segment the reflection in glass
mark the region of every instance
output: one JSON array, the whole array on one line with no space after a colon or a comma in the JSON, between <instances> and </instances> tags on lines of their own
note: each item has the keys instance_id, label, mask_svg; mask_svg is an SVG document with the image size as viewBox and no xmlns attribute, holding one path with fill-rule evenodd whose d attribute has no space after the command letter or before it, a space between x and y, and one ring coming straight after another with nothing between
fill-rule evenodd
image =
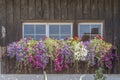
<instances>
[{"instance_id":1,"label":"reflection in glass","mask_svg":"<svg viewBox=\"0 0 120 80\"><path fill-rule=\"evenodd\" d=\"M60 25L61 29L61 34L70 34L71 33L71 29L70 25Z\"/></svg>"},{"instance_id":2,"label":"reflection in glass","mask_svg":"<svg viewBox=\"0 0 120 80\"><path fill-rule=\"evenodd\" d=\"M90 34L90 25L84 24L80 24L80 27L79 28L80 34Z\"/></svg>"},{"instance_id":3,"label":"reflection in glass","mask_svg":"<svg viewBox=\"0 0 120 80\"><path fill-rule=\"evenodd\" d=\"M91 24L91 34L100 34L101 32L101 24Z\"/></svg>"},{"instance_id":4,"label":"reflection in glass","mask_svg":"<svg viewBox=\"0 0 120 80\"><path fill-rule=\"evenodd\" d=\"M24 34L34 34L34 25L24 25Z\"/></svg>"},{"instance_id":5,"label":"reflection in glass","mask_svg":"<svg viewBox=\"0 0 120 80\"><path fill-rule=\"evenodd\" d=\"M49 25L49 34L59 34L59 25Z\"/></svg>"},{"instance_id":6,"label":"reflection in glass","mask_svg":"<svg viewBox=\"0 0 120 80\"><path fill-rule=\"evenodd\" d=\"M36 34L46 34L46 25L36 25Z\"/></svg>"}]
</instances>

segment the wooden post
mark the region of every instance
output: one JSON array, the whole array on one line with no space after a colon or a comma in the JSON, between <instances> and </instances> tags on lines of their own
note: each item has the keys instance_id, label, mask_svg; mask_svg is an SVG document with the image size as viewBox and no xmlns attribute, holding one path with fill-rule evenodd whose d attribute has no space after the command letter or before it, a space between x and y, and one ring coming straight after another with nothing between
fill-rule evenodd
<instances>
[{"instance_id":1,"label":"wooden post","mask_svg":"<svg viewBox=\"0 0 120 80\"><path fill-rule=\"evenodd\" d=\"M0 45L0 75L1 73L1 58L2 54L1 56L2 52L1 47Z\"/></svg>"}]
</instances>

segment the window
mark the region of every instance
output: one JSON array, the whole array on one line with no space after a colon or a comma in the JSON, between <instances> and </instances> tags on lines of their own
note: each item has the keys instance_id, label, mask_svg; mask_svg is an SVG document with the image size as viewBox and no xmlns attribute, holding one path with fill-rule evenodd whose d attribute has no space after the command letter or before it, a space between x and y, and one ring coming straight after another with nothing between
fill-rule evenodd
<instances>
[{"instance_id":1,"label":"window","mask_svg":"<svg viewBox=\"0 0 120 80\"><path fill-rule=\"evenodd\" d=\"M31 37L36 40L40 40L39 39L44 37L47 36L51 38L58 39L63 39L67 37L72 37L72 23L23 23L23 38L27 37Z\"/></svg>"},{"instance_id":2,"label":"window","mask_svg":"<svg viewBox=\"0 0 120 80\"><path fill-rule=\"evenodd\" d=\"M50 38L54 37L56 39L63 39L67 37L72 37L72 25L70 24L66 24L60 23L62 24L49 24L49 37L52 37Z\"/></svg>"},{"instance_id":3,"label":"window","mask_svg":"<svg viewBox=\"0 0 120 80\"><path fill-rule=\"evenodd\" d=\"M94 38L96 35L99 35L103 36L103 23L79 23L78 26L78 34L80 38L82 38L83 41L89 40Z\"/></svg>"}]
</instances>

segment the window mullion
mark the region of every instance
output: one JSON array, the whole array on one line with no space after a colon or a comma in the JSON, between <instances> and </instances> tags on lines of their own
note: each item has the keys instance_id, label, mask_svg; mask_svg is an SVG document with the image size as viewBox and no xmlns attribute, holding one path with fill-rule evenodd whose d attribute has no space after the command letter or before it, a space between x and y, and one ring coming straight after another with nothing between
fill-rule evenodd
<instances>
[{"instance_id":1,"label":"window mullion","mask_svg":"<svg viewBox=\"0 0 120 80\"><path fill-rule=\"evenodd\" d=\"M91 30L91 25L93 24L90 24L90 40L92 35Z\"/></svg>"},{"instance_id":2,"label":"window mullion","mask_svg":"<svg viewBox=\"0 0 120 80\"><path fill-rule=\"evenodd\" d=\"M61 32L60 34L61 28L60 23L59 25L59 40L61 37Z\"/></svg>"},{"instance_id":3,"label":"window mullion","mask_svg":"<svg viewBox=\"0 0 120 80\"><path fill-rule=\"evenodd\" d=\"M49 37L49 24L46 24L46 36Z\"/></svg>"},{"instance_id":4,"label":"window mullion","mask_svg":"<svg viewBox=\"0 0 120 80\"><path fill-rule=\"evenodd\" d=\"M23 29L22 33L22 37L23 39L25 35L24 28L24 23L22 26L22 31Z\"/></svg>"},{"instance_id":5,"label":"window mullion","mask_svg":"<svg viewBox=\"0 0 120 80\"><path fill-rule=\"evenodd\" d=\"M36 27L34 23L34 38L36 41Z\"/></svg>"},{"instance_id":6,"label":"window mullion","mask_svg":"<svg viewBox=\"0 0 120 80\"><path fill-rule=\"evenodd\" d=\"M103 38L103 24L101 22L101 35Z\"/></svg>"},{"instance_id":7,"label":"window mullion","mask_svg":"<svg viewBox=\"0 0 120 80\"><path fill-rule=\"evenodd\" d=\"M71 31L71 37L73 37L73 25L71 23L70 27Z\"/></svg>"}]
</instances>

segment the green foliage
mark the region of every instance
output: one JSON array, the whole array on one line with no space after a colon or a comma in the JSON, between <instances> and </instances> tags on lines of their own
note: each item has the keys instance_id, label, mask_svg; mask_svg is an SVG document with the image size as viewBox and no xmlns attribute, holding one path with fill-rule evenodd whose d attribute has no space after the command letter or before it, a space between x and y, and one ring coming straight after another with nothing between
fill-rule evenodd
<instances>
[{"instance_id":1,"label":"green foliage","mask_svg":"<svg viewBox=\"0 0 120 80\"><path fill-rule=\"evenodd\" d=\"M105 80L106 78L103 74L103 70L104 69L100 68L99 69L95 71L94 80Z\"/></svg>"}]
</instances>

